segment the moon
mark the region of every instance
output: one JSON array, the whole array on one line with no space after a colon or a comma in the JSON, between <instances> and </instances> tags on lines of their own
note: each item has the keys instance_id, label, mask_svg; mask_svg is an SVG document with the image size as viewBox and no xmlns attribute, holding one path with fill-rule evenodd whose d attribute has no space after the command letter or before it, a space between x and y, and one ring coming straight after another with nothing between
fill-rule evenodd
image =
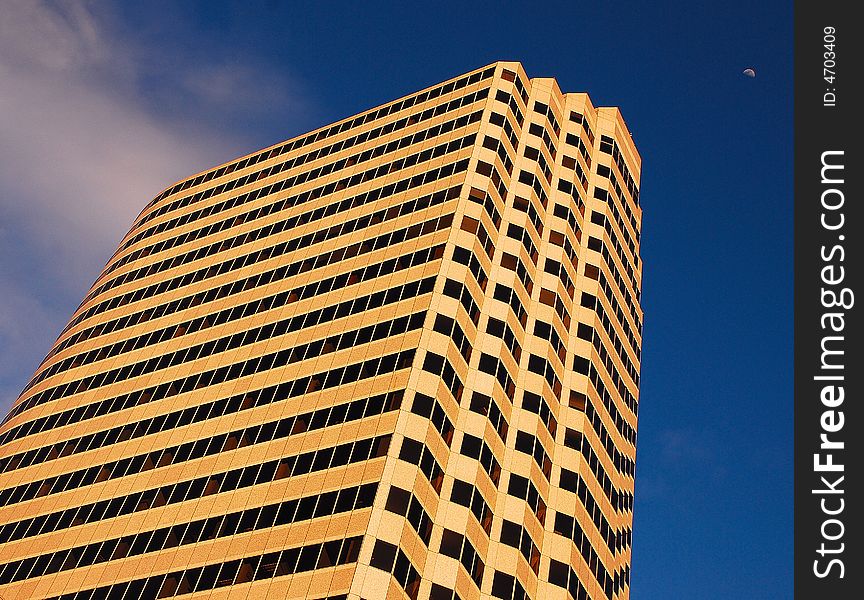
<instances>
[{"instance_id":1,"label":"moon","mask_svg":"<svg viewBox=\"0 0 864 600\"><path fill-rule=\"evenodd\" d=\"M755 70L752 68L746 68L743 72L744 75L750 78L755 78L756 74Z\"/></svg>"}]
</instances>

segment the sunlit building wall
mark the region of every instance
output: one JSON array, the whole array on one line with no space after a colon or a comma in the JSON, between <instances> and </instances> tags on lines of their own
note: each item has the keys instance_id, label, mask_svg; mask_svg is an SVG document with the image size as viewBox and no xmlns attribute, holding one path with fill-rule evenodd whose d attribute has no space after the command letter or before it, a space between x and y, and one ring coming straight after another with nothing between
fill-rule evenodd
<instances>
[{"instance_id":1,"label":"sunlit building wall","mask_svg":"<svg viewBox=\"0 0 864 600\"><path fill-rule=\"evenodd\" d=\"M638 153L617 108L595 108L585 93L562 93L554 79L528 78L519 63L500 62L192 177L164 191L145 207L0 427L0 597L12 598L259 598L606 599L629 597L634 467L642 322Z\"/></svg>"}]
</instances>

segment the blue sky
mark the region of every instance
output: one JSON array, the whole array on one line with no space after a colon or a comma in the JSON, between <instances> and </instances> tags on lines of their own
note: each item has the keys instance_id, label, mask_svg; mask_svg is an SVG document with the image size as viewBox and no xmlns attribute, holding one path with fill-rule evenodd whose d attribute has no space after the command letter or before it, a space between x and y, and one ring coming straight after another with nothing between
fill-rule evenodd
<instances>
[{"instance_id":1,"label":"blue sky","mask_svg":"<svg viewBox=\"0 0 864 600\"><path fill-rule=\"evenodd\" d=\"M643 157L642 194L645 322L636 488L632 599L788 598L792 596L792 188L792 3L604 2L492 3L412 3L164 2L132 3L9 1L0 14L0 406L5 411L50 346L140 208L173 180L499 59L521 61L530 76L555 76L564 91L587 91L596 105L619 105ZM755 80L741 75L745 67L757 69Z\"/></svg>"}]
</instances>

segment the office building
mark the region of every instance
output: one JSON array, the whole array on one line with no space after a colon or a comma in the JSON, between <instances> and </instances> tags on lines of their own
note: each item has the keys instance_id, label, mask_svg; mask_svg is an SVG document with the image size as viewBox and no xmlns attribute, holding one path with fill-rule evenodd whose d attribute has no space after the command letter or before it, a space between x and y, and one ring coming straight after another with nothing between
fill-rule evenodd
<instances>
[{"instance_id":1,"label":"office building","mask_svg":"<svg viewBox=\"0 0 864 600\"><path fill-rule=\"evenodd\" d=\"M554 79L528 78L519 63L500 62L186 179L159 194L144 208L0 427L0 595L4 600L134 598L483 599L629 598L633 485L642 320L639 193L640 159L618 109L594 107L585 93L562 93Z\"/></svg>"}]
</instances>

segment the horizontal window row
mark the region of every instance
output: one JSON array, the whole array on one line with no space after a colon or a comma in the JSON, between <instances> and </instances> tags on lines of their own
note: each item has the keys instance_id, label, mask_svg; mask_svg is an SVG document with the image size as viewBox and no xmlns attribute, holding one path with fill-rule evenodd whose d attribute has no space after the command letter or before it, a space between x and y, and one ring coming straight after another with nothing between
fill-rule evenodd
<instances>
[{"instance_id":1,"label":"horizontal window row","mask_svg":"<svg viewBox=\"0 0 864 600\"><path fill-rule=\"evenodd\" d=\"M319 295L394 273L399 270L427 263L443 257L445 245L441 244L367 266L354 271L321 280L293 290L299 300ZM138 392L133 394L106 399L92 404L80 405L75 408L50 414L21 424L0 435L0 445L20 438L74 422L75 423L103 414L129 408L138 404L149 401L160 388L152 388L143 394ZM285 267L280 267L277 271L284 274ZM244 281L253 281L253 277Z\"/></svg>"},{"instance_id":2,"label":"horizontal window row","mask_svg":"<svg viewBox=\"0 0 864 600\"><path fill-rule=\"evenodd\" d=\"M135 313L81 330L56 345L44 360L47 360L57 353L79 342L138 324L168 314L172 314L186 308L244 291L290 275L286 269L280 278L275 275L276 271L270 271L275 274L269 278L266 273L221 286L207 292L203 292ZM458 196L461 186L455 186L449 189L437 191L427 195L407 201L400 205L376 213L371 219L392 219L443 203ZM344 200L350 207L358 199L365 203L368 197L364 194ZM299 216L298 219L307 218L311 221L316 219L316 210ZM26 386L25 391L44 377L40 372L39 378L35 378ZM130 298L124 295L128 303L139 301L144 295L139 298L137 294ZM339 202L322 208L339 207ZM242 282L242 286L232 285Z\"/></svg>"},{"instance_id":3,"label":"horizontal window row","mask_svg":"<svg viewBox=\"0 0 864 600\"><path fill-rule=\"evenodd\" d=\"M96 465L88 468L4 489L0 494L0 505L5 506L136 474L155 469L159 469L253 445L262 444L315 430L390 412L399 408L401 400L401 393L383 394L272 421L238 430L199 439L182 444ZM132 427L125 426L119 429L121 438L132 439Z\"/></svg>"},{"instance_id":4,"label":"horizontal window row","mask_svg":"<svg viewBox=\"0 0 864 600\"><path fill-rule=\"evenodd\" d=\"M181 254L176 254L168 258L126 272L104 282L90 292L82 302L86 302L100 294L121 285L159 273L169 269L249 244L285 231L286 225L284 221L266 225L255 230L200 246ZM375 168L365 172L356 174L345 180L344 188L387 175L395 171L414 166L423 159L429 160L455 152L472 144L475 136L471 135L445 143L417 154ZM344 235L376 224L368 217L347 221L285 242L285 251L289 252Z\"/></svg>"},{"instance_id":5,"label":"horizontal window row","mask_svg":"<svg viewBox=\"0 0 864 600\"><path fill-rule=\"evenodd\" d=\"M91 419L153 401L161 400L176 394L198 389L198 382L203 378L211 385L236 379L252 373L269 370L272 364L267 364L271 357L275 360L278 352L247 361L224 366L213 370L91 403L45 417L27 424L35 423L33 429L40 431L55 428L50 424L55 421L59 426ZM408 367L413 363L414 349L357 363L293 381L289 395L296 395L345 384ZM6 433L22 433L15 428Z\"/></svg>"},{"instance_id":6,"label":"horizontal window row","mask_svg":"<svg viewBox=\"0 0 864 600\"><path fill-rule=\"evenodd\" d=\"M378 483L369 483L364 485L327 492L193 521L106 540L40 555L8 563L0 567L0 585L22 580L94 565L163 550L290 524L372 507Z\"/></svg>"},{"instance_id":7,"label":"horizontal window row","mask_svg":"<svg viewBox=\"0 0 864 600\"><path fill-rule=\"evenodd\" d=\"M346 210L363 204L370 198L364 194L306 212L233 237L215 242L126 273L102 284L90 292L84 302L104 291L117 285L201 258L205 256L296 228L335 213L340 208ZM283 212L296 206L301 197L310 200L334 191L325 186L303 194L275 201L247 212L136 250L114 263L103 273L103 277L118 267L134 260L154 254L271 214ZM453 140L415 154L355 175L335 185L337 191L369 180L457 150L468 144L473 135L457 140ZM207 215L198 213L216 213L218 208L225 210L236 204L231 199L217 205L179 217L166 224L166 230L181 226ZM264 197L289 188L298 183L292 178L261 189L257 197ZM331 230L326 237L322 231L311 235L300 244L317 243L334 235ZM356 224L341 223L333 229L347 233L363 227ZM398 216L390 211L391 218Z\"/></svg>"},{"instance_id":8,"label":"horizontal window row","mask_svg":"<svg viewBox=\"0 0 864 600\"><path fill-rule=\"evenodd\" d=\"M391 574L411 600L417 600L421 579L420 574L402 549L395 545L380 539L375 542L371 558L370 565L375 568Z\"/></svg>"},{"instance_id":9,"label":"horizontal window row","mask_svg":"<svg viewBox=\"0 0 864 600\"><path fill-rule=\"evenodd\" d=\"M390 435L384 435L317 449L257 464L152 488L125 496L121 496L5 524L0 527L0 543L9 542L140 512L159 507L262 484L366 461L385 456L389 447Z\"/></svg>"},{"instance_id":10,"label":"horizontal window row","mask_svg":"<svg viewBox=\"0 0 864 600\"><path fill-rule=\"evenodd\" d=\"M479 120L480 111L432 127L396 140L302 175L295 176L204 208L174 218L139 234L123 243L124 248L150 235L171 230L257 199L266 197L300 184L313 175L320 177L332 171L354 166L427 139L440 136L468 124ZM319 197L315 192L277 200L248 211L140 248L111 263L99 277L102 278L129 262L232 228L242 223L250 222L297 206L301 196L309 200ZM303 215L298 215L287 220L285 230L336 213L336 207L351 208L356 203L342 201L321 207ZM398 168L398 163L391 163L391 171ZM423 151L435 153L435 148ZM418 152L417 157L425 155Z\"/></svg>"},{"instance_id":11,"label":"horizontal window row","mask_svg":"<svg viewBox=\"0 0 864 600\"><path fill-rule=\"evenodd\" d=\"M375 199L376 195L361 194L314 210L303 214L269 224L261 228L230 238L218 241L129 272L122 276L124 282L146 276L217 253L299 227L336 213L340 210L362 205ZM370 227L409 214L416 215L418 212L457 197L459 193L459 186L446 190L442 190L419 198L415 198L398 205L379 210L375 213L346 221L288 240L265 252L281 254L291 252ZM52 354L61 350L74 342L71 338L66 340L54 350ZM80 336L80 332L72 338Z\"/></svg>"},{"instance_id":12,"label":"horizontal window row","mask_svg":"<svg viewBox=\"0 0 864 600\"><path fill-rule=\"evenodd\" d=\"M190 187L196 186L235 171L243 169L269 159L371 122L378 119L447 94L492 77L495 67L490 67L481 72L476 72L456 80L408 97L364 114L284 143L279 147L268 149L236 162L225 165L195 178L183 181L164 191L150 202L149 207L167 197ZM193 196L174 200L182 206L194 200ZM396 129L396 123L391 123L392 130L387 131L382 128L379 135L385 135ZM488 93L485 89L477 93ZM419 116L413 115L419 120ZM412 117L406 117L406 121Z\"/></svg>"},{"instance_id":13,"label":"horizontal window row","mask_svg":"<svg viewBox=\"0 0 864 600\"><path fill-rule=\"evenodd\" d=\"M243 331L183 350L187 357L180 362L191 361L196 348L204 347L204 355L214 354L273 337L294 332L406 299L415 297L419 293L429 293L433 284L428 278L420 286L418 281L377 293L297 315L256 328ZM296 302L304 293L292 290L270 296L167 327L86 352L63 361L73 361L65 368L74 368L84 364L89 365L152 345L186 336L253 315L257 315ZM131 368L135 371L134 363Z\"/></svg>"},{"instance_id":14,"label":"horizontal window row","mask_svg":"<svg viewBox=\"0 0 864 600\"><path fill-rule=\"evenodd\" d=\"M300 296L287 291L269 297L238 305L225 310L178 324L169 326L134 337L128 337L120 341L65 358L39 373L26 387L25 391L34 385L59 372L85 364L90 365L97 361L112 357L164 341L193 333L209 326L219 325L286 305ZM444 201L443 193L436 201L429 197L429 202L437 204ZM297 271L303 266L292 269L289 266L287 272ZM382 214L377 222L383 222L387 217ZM307 242L298 247L308 247ZM107 333L103 327L102 334ZM414 201L405 204L415 204ZM430 205L420 207L426 208Z\"/></svg>"},{"instance_id":15,"label":"horizontal window row","mask_svg":"<svg viewBox=\"0 0 864 600\"><path fill-rule=\"evenodd\" d=\"M322 268L364 254L402 243L407 240L416 238L449 228L452 222L452 214L436 218L395 231L391 231L378 237L320 255L313 259L292 263L286 268L298 274ZM7 419L35 406L73 394L112 383L105 374L96 375L43 390L17 405L11 410ZM132 374L131 366L121 368L130 370L130 376L134 377L144 372L142 363L137 363L142 366L140 372ZM322 294L320 284L312 295Z\"/></svg>"},{"instance_id":16,"label":"horizontal window row","mask_svg":"<svg viewBox=\"0 0 864 600\"><path fill-rule=\"evenodd\" d=\"M302 324L305 316L300 314L300 318L292 317L232 334L180 350L148 358L141 361L75 380L43 390L26 401L29 408L78 393L96 389L183 364L291 333L293 324L296 332ZM409 324L401 318L389 322L344 333L335 337L299 345L261 358L263 365L245 366L243 375L254 373L316 357L326 353L400 334L412 329L399 330ZM216 372L211 371L201 374L196 383L196 388L213 385L206 374ZM412 317L411 328L422 326L423 313L418 313ZM392 334L386 329L391 326L395 327Z\"/></svg>"},{"instance_id":17,"label":"horizontal window row","mask_svg":"<svg viewBox=\"0 0 864 600\"><path fill-rule=\"evenodd\" d=\"M90 307L73 318L63 331L64 333L73 326L94 315L169 291L173 291L199 281L217 276L272 257L254 253L195 271L138 289L100 302ZM455 162L370 191L364 194L369 198L380 199L415 188L434 181L438 181L465 171L468 165L468 158Z\"/></svg>"},{"instance_id":18,"label":"horizontal window row","mask_svg":"<svg viewBox=\"0 0 864 600\"><path fill-rule=\"evenodd\" d=\"M139 232L125 241L115 254L148 237L272 194L363 162L449 132L479 120L480 113L471 113L377 147L297 175L257 188L220 202L167 220ZM379 137L475 102L486 97L489 89L485 89L400 120L393 124L365 132L342 141L287 161L272 166L173 202L148 215L139 224L145 223L154 218L212 197L301 166L306 163ZM304 192L298 196L291 197L285 200L288 208L318 197L318 193ZM126 256L121 262L128 261Z\"/></svg>"},{"instance_id":19,"label":"horizontal window row","mask_svg":"<svg viewBox=\"0 0 864 600\"><path fill-rule=\"evenodd\" d=\"M300 573L357 562L363 537L358 536L247 557L223 563L218 563L168 573L66 594L49 600L100 600L104 598L167 598ZM339 600L340 596L332 596L326 600Z\"/></svg>"},{"instance_id":20,"label":"horizontal window row","mask_svg":"<svg viewBox=\"0 0 864 600\"><path fill-rule=\"evenodd\" d=\"M145 436L252 408L291 398L291 393L302 394L301 386L293 386L291 380L278 385L196 405L166 414L77 437L29 450L0 459L0 472L8 472L94 449L103 448L126 440ZM360 306L381 306L398 301L399 291L404 291L403 297L412 297L431 292L434 282L434 276L418 282L414 282L344 303L358 302ZM47 430L67 424L58 422L54 425L51 417L39 423ZM321 309L322 318L328 314L328 309ZM0 504L4 503L2 499L5 492L0 492Z\"/></svg>"},{"instance_id":21,"label":"horizontal window row","mask_svg":"<svg viewBox=\"0 0 864 600\"><path fill-rule=\"evenodd\" d=\"M392 486L388 495L384 509L404 517L412 526L424 544L428 547L431 536L433 526L433 522L424 508L420 500L409 491L396 486Z\"/></svg>"}]
</instances>

